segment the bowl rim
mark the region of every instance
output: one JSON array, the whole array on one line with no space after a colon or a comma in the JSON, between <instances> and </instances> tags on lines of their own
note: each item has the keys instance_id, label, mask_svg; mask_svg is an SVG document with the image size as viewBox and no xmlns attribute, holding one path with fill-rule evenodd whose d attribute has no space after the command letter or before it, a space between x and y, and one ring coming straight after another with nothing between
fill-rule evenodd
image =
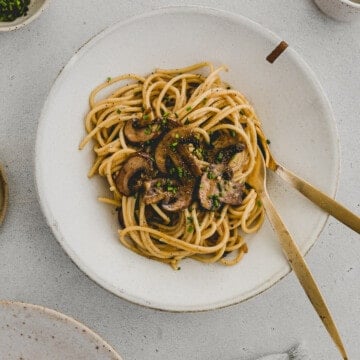
<instances>
[{"instance_id":1,"label":"bowl rim","mask_svg":"<svg viewBox=\"0 0 360 360\"><path fill-rule=\"evenodd\" d=\"M33 21L41 15L47 8L49 6L50 0L44 0L43 3L35 13L30 16L28 16L24 17L24 21L20 23L15 25L11 25L3 27L0 27L0 32L6 32L16 30L23 27L27 25ZM0 20L0 23L7 23L5 22L1 22ZM11 22L8 23L11 24Z\"/></svg>"}]
</instances>

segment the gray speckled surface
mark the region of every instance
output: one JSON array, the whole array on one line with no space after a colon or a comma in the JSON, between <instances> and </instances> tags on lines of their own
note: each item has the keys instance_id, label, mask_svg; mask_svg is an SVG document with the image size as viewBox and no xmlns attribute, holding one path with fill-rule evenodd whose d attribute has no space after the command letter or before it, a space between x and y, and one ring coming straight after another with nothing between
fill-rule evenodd
<instances>
[{"instance_id":1,"label":"gray speckled surface","mask_svg":"<svg viewBox=\"0 0 360 360\"><path fill-rule=\"evenodd\" d=\"M283 350L300 341L305 342L313 359L320 360L340 359L336 350L296 280L292 274L263 294L239 305L211 312L176 314L147 309L127 302L107 292L86 277L70 260L59 245L46 224L37 201L34 182L33 153L37 123L43 103L57 74L76 50L87 40L106 26L136 14L166 5L180 3L176 1L142 1L53 0L48 10L38 19L27 27L15 32L0 34L0 159L7 171L10 188L10 205L8 215L0 232L0 298L40 304L58 310L83 322L102 336L128 360L140 359L252 359L262 354ZM338 127L341 152L341 168L337 198L354 212L360 213L360 155L358 150L360 134L359 118L360 114L360 23L338 23L323 15L310 0L261 0L223 1L181 1L181 3L208 5L244 15L277 33L299 52L315 72L332 104ZM307 256L307 260L330 306L347 347L350 359L360 359L360 261L360 236L330 218L318 241Z\"/></svg>"}]
</instances>

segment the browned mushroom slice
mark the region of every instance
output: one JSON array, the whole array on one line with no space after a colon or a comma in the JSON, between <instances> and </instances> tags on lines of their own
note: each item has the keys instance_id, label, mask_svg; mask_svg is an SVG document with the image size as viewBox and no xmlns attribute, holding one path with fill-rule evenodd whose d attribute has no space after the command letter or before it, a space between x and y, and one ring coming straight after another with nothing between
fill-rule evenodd
<instances>
[{"instance_id":1,"label":"browned mushroom slice","mask_svg":"<svg viewBox=\"0 0 360 360\"><path fill-rule=\"evenodd\" d=\"M188 147L184 144L179 144L177 149L180 156L183 161L186 165L186 166L192 174L196 176L200 176L202 173L201 167L199 163L199 160L189 151Z\"/></svg>"},{"instance_id":2,"label":"browned mushroom slice","mask_svg":"<svg viewBox=\"0 0 360 360\"><path fill-rule=\"evenodd\" d=\"M218 163L228 163L234 156L236 154L243 151L245 147L246 146L242 143L238 143L236 144L230 145L224 148L218 149L215 153L215 162Z\"/></svg>"},{"instance_id":3,"label":"browned mushroom slice","mask_svg":"<svg viewBox=\"0 0 360 360\"><path fill-rule=\"evenodd\" d=\"M153 120L143 119L134 118L134 119L127 121L124 127L124 134L126 138L130 141L134 143L144 143L151 140L158 138L162 134L164 130L168 129L172 129L181 125L175 120L165 117L161 118L157 118Z\"/></svg>"},{"instance_id":4,"label":"browned mushroom slice","mask_svg":"<svg viewBox=\"0 0 360 360\"><path fill-rule=\"evenodd\" d=\"M174 191L177 190L178 185L176 181L168 179L162 178L154 178L156 179L149 180L144 182L144 193L143 200L145 204L152 204L157 203L165 199L169 199Z\"/></svg>"},{"instance_id":5,"label":"browned mushroom slice","mask_svg":"<svg viewBox=\"0 0 360 360\"><path fill-rule=\"evenodd\" d=\"M141 182L141 178L144 174L146 175L150 175L153 169L153 165L150 156L146 153L141 152L137 152L129 156L118 173L115 178L115 182L116 186L120 193L126 196L133 195L139 182Z\"/></svg>"},{"instance_id":6,"label":"browned mushroom slice","mask_svg":"<svg viewBox=\"0 0 360 360\"><path fill-rule=\"evenodd\" d=\"M145 204L152 204L161 202L161 205L164 210L171 212L175 212L180 211L188 207L191 203L194 185L194 182L189 182L185 185L181 185L180 183L172 179L158 178L144 182L145 193L144 194L143 200Z\"/></svg>"},{"instance_id":7,"label":"browned mushroom slice","mask_svg":"<svg viewBox=\"0 0 360 360\"><path fill-rule=\"evenodd\" d=\"M206 152L207 156L206 157L209 162L214 163L228 163L234 155L244 150L245 146L244 144L240 142L236 136L232 136L230 132L226 131L217 131L212 135L210 148Z\"/></svg>"},{"instance_id":8,"label":"browned mushroom slice","mask_svg":"<svg viewBox=\"0 0 360 360\"><path fill-rule=\"evenodd\" d=\"M139 119L136 118L131 120L127 121L124 127L124 134L126 138L130 141L134 143L141 143L152 140L157 137L161 134L161 124L157 121L153 121L144 125Z\"/></svg>"},{"instance_id":9,"label":"browned mushroom slice","mask_svg":"<svg viewBox=\"0 0 360 360\"><path fill-rule=\"evenodd\" d=\"M189 207L191 204L193 196L194 182L189 182L185 185L181 186L178 187L177 191L175 191L169 199L165 199L163 200L161 205L164 210L171 212L177 212L185 209Z\"/></svg>"},{"instance_id":10,"label":"browned mushroom slice","mask_svg":"<svg viewBox=\"0 0 360 360\"><path fill-rule=\"evenodd\" d=\"M167 172L166 163L168 156L177 167L186 167L193 175L198 176L202 173L200 167L197 162L197 159L190 152L186 145L186 144L191 143L198 144L199 140L196 138L196 134L192 130L187 127L179 127L168 132L157 146L155 152L155 159L157 166L161 172L165 173Z\"/></svg>"},{"instance_id":11,"label":"browned mushroom slice","mask_svg":"<svg viewBox=\"0 0 360 360\"><path fill-rule=\"evenodd\" d=\"M233 205L239 205L242 203L243 185L232 181L230 179L232 175L227 167L220 165L213 165L208 168L210 169L202 175L199 187L199 199L203 208L210 210L217 210L223 203Z\"/></svg>"},{"instance_id":12,"label":"browned mushroom slice","mask_svg":"<svg viewBox=\"0 0 360 360\"><path fill-rule=\"evenodd\" d=\"M219 199L222 202L226 204L233 205L239 205L241 204L243 199L243 195L244 185L242 184L231 181L221 181L221 187Z\"/></svg>"}]
</instances>

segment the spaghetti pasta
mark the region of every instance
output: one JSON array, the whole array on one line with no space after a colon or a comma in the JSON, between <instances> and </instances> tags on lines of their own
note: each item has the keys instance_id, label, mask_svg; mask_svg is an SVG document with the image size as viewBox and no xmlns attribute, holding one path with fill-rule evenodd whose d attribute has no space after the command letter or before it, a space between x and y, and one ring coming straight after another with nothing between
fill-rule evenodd
<instances>
[{"instance_id":1,"label":"spaghetti pasta","mask_svg":"<svg viewBox=\"0 0 360 360\"><path fill-rule=\"evenodd\" d=\"M247 246L241 233L254 233L261 227L264 219L264 210L256 192L245 180L253 170L259 143L265 141L260 122L246 97L221 80L219 73L228 69L224 66L214 68L213 63L203 62L179 69L168 70L158 69L146 77L130 74L109 78L92 91L89 99L90 109L85 119L86 136L79 145L82 150L89 141L94 140L95 161L88 174L89 178L97 174L106 178L112 197L100 197L99 200L117 208L120 223L119 240L125 247L143 256L169 264L175 269L179 269L179 261L188 257L207 263L219 262L225 265L237 264L247 251ZM100 97L102 92L111 89L112 94Z\"/></svg>"}]
</instances>

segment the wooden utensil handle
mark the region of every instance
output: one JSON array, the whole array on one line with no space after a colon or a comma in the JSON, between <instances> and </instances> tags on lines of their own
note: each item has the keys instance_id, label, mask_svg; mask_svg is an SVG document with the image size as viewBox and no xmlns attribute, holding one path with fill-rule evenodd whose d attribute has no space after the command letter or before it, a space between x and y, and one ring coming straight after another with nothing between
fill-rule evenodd
<instances>
[{"instance_id":1,"label":"wooden utensil handle","mask_svg":"<svg viewBox=\"0 0 360 360\"><path fill-rule=\"evenodd\" d=\"M296 243L293 239L275 208L267 193L263 192L261 195L263 204L268 218L274 230L277 235L284 253L287 258L299 281L304 290L318 314L325 327L334 341L344 359L348 359L338 331L322 295Z\"/></svg>"},{"instance_id":2,"label":"wooden utensil handle","mask_svg":"<svg viewBox=\"0 0 360 360\"><path fill-rule=\"evenodd\" d=\"M349 210L340 204L324 193L319 190L309 183L296 175L289 170L280 165L278 165L275 171L280 177L289 183L306 197L321 208L341 222L346 225L353 230L360 234L360 217L353 213Z\"/></svg>"}]
</instances>

